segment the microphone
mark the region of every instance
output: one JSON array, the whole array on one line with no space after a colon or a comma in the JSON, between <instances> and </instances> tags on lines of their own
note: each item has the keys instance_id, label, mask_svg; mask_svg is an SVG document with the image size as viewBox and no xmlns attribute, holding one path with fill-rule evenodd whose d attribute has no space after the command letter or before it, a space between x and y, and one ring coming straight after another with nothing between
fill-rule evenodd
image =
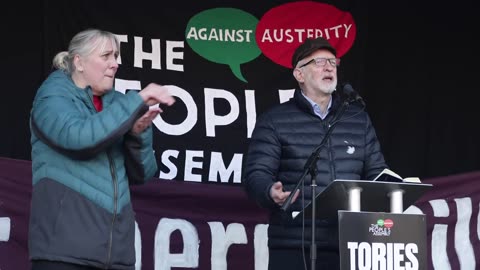
<instances>
[{"instance_id":1,"label":"microphone","mask_svg":"<svg viewBox=\"0 0 480 270\"><path fill-rule=\"evenodd\" d=\"M355 102L359 102L364 108L366 105L362 98L353 88L349 83L346 83L343 87L343 93L345 94L347 102L351 103Z\"/></svg>"}]
</instances>

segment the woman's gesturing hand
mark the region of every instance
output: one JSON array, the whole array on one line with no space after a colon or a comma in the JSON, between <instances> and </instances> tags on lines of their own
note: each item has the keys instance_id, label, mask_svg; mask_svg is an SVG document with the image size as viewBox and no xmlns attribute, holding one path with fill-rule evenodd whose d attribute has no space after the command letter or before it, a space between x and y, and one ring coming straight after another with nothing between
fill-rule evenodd
<instances>
[{"instance_id":1,"label":"woman's gesturing hand","mask_svg":"<svg viewBox=\"0 0 480 270\"><path fill-rule=\"evenodd\" d=\"M165 104L169 106L173 104L175 100L170 94L167 88L163 86L154 83L150 83L149 85L139 92L140 95L144 101L148 106L150 106L158 104Z\"/></svg>"}]
</instances>

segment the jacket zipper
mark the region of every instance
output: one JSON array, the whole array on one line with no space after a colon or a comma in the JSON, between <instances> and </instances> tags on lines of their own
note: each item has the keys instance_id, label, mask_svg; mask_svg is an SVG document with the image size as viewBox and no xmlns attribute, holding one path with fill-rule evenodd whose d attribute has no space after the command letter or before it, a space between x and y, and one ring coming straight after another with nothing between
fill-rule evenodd
<instances>
[{"instance_id":1,"label":"jacket zipper","mask_svg":"<svg viewBox=\"0 0 480 270\"><path fill-rule=\"evenodd\" d=\"M116 218L117 214L117 203L118 191L116 174L115 169L114 162L111 156L110 152L107 152L108 160L109 158L110 169L112 177L113 182L114 194L114 204L113 215L111 225L109 239L109 243L107 261L106 266L108 266L104 269L108 269L110 268L113 242L113 231Z\"/></svg>"},{"instance_id":2,"label":"jacket zipper","mask_svg":"<svg viewBox=\"0 0 480 270\"><path fill-rule=\"evenodd\" d=\"M331 170L331 181L335 180L336 179L335 166L332 155L331 146L331 141L329 137L327 140L326 146L326 150L328 154L330 170ZM324 128L328 131L331 127L331 123L324 122Z\"/></svg>"},{"instance_id":3,"label":"jacket zipper","mask_svg":"<svg viewBox=\"0 0 480 270\"><path fill-rule=\"evenodd\" d=\"M105 265L105 269L109 269L110 267L112 254L113 238L113 230L116 218L117 213L117 201L118 191L116 173L114 162L111 156L110 151L107 151L107 155L109 162L110 172L112 177L112 181L114 192L114 196L113 201L114 205L113 214L110 230L109 239L108 250L107 257ZM93 102L93 94L90 94L90 91L87 90L86 93L91 105L92 105L95 112L96 114L97 112L95 106Z\"/></svg>"}]
</instances>

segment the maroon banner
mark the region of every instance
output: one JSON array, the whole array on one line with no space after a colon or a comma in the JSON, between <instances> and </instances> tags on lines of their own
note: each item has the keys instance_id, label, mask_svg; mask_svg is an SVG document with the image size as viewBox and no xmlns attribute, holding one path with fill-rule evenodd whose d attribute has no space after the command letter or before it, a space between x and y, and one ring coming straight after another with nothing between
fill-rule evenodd
<instances>
[{"instance_id":1,"label":"maroon banner","mask_svg":"<svg viewBox=\"0 0 480 270\"><path fill-rule=\"evenodd\" d=\"M266 270L268 265L267 230L267 213L248 200L242 187L163 180L156 179L145 185L132 187L132 196L138 227L136 235L137 269L195 269ZM480 187L476 184L480 178L480 171L464 174L425 180L423 182L434 184L433 189L423 196L415 205L407 209L407 213L425 213L427 217L427 240L429 269L475 269L480 260L479 217ZM29 269L27 242L31 189L31 161L0 158L0 270Z\"/></svg>"},{"instance_id":2,"label":"maroon banner","mask_svg":"<svg viewBox=\"0 0 480 270\"><path fill-rule=\"evenodd\" d=\"M247 269L254 269L255 263L266 266L266 243L267 239L266 230L267 217L266 212L259 208L249 200L241 187L162 180L156 179L144 185L131 187L132 201L136 212L137 230L136 235L137 269L192 269L228 269ZM0 158L0 270L29 269L28 252L28 224L31 190L31 162L19 160Z\"/></svg>"},{"instance_id":3,"label":"maroon banner","mask_svg":"<svg viewBox=\"0 0 480 270\"><path fill-rule=\"evenodd\" d=\"M427 235L428 239L427 243L429 252L429 269L478 269L480 265L480 231L479 222L480 186L477 184L480 179L480 172L471 172L468 173L432 179L424 181L433 184L434 188L423 196L417 201L415 205L406 210L407 213L425 213L427 216Z\"/></svg>"}]
</instances>

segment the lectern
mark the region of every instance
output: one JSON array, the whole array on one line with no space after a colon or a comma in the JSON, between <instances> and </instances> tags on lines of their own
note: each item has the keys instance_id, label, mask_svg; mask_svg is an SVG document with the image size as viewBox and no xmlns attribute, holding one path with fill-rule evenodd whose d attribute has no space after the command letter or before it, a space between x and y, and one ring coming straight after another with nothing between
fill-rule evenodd
<instances>
[{"instance_id":1,"label":"lectern","mask_svg":"<svg viewBox=\"0 0 480 270\"><path fill-rule=\"evenodd\" d=\"M340 264L342 270L365 269L383 269L387 270L402 269L427 269L426 223L425 215L404 214L404 209L414 204L425 192L431 188L431 184L401 182L387 182L356 180L335 180L316 196L315 218L321 219L338 217L339 234ZM309 203L303 210L305 217L311 217L313 212ZM301 218L301 214L295 218Z\"/></svg>"}]
</instances>

